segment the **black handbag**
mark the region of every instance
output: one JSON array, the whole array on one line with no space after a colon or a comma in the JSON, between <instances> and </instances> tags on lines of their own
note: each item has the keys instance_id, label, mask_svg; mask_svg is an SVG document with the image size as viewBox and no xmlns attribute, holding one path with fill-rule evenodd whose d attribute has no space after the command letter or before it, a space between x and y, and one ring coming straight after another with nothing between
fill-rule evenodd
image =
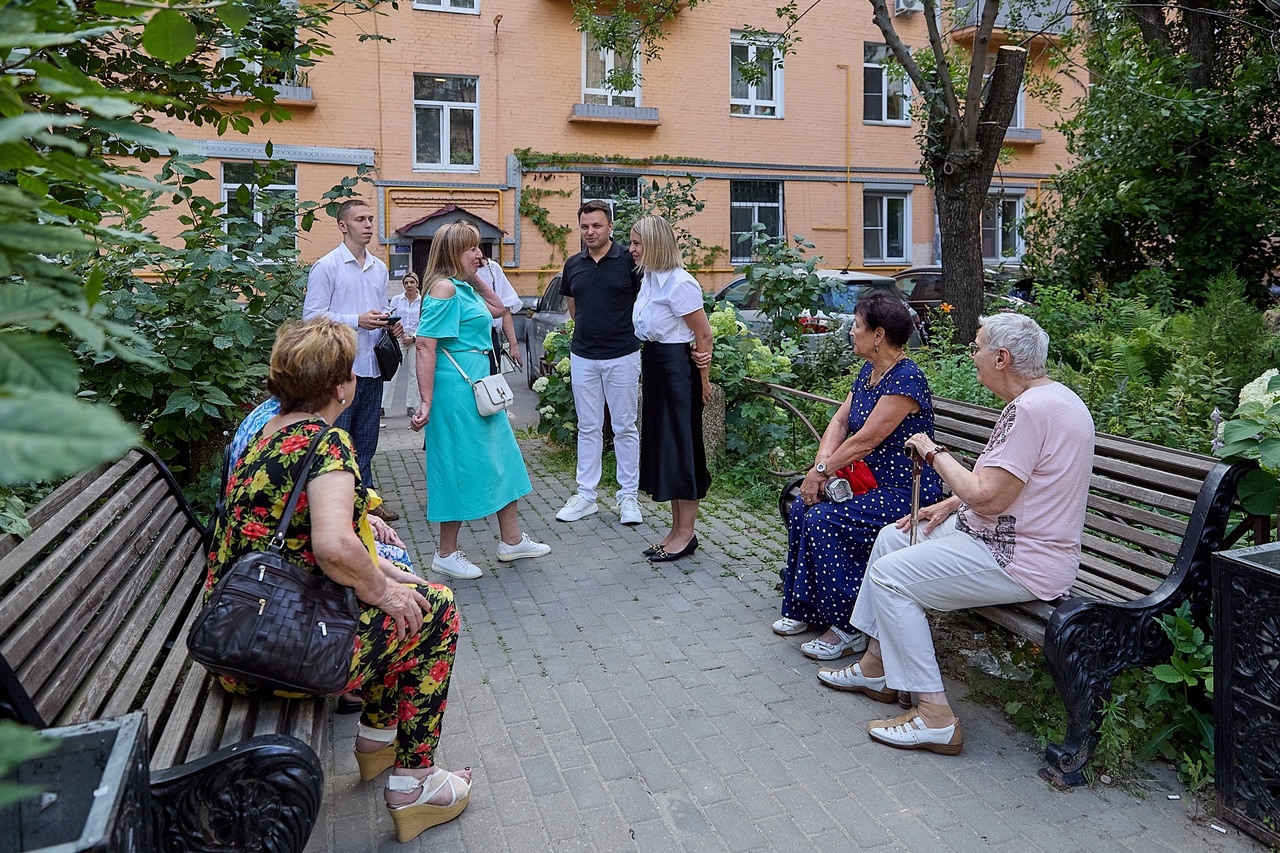
<instances>
[{"instance_id":1,"label":"black handbag","mask_svg":"<svg viewBox=\"0 0 1280 853\"><path fill-rule=\"evenodd\" d=\"M349 680L361 607L352 588L338 584L319 572L313 573L286 560L282 551L288 527L308 478L310 466L327 428L313 439L280 522L266 551L255 551L237 558L219 581L188 635L187 646L192 657L212 672L263 688L317 695L340 693Z\"/></svg>"},{"instance_id":2,"label":"black handbag","mask_svg":"<svg viewBox=\"0 0 1280 853\"><path fill-rule=\"evenodd\" d=\"M399 342L389 331L385 330L374 346L374 353L379 366L382 381L392 381L403 359L403 352Z\"/></svg>"}]
</instances>

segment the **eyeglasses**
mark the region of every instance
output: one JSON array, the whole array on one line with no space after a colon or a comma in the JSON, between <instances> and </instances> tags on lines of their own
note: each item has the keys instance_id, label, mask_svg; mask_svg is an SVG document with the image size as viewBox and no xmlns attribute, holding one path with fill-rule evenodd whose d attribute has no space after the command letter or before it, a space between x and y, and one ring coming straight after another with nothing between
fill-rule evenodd
<instances>
[{"instance_id":1,"label":"eyeglasses","mask_svg":"<svg viewBox=\"0 0 1280 853\"><path fill-rule=\"evenodd\" d=\"M969 343L967 346L967 353L972 358L984 347L975 341Z\"/></svg>"}]
</instances>

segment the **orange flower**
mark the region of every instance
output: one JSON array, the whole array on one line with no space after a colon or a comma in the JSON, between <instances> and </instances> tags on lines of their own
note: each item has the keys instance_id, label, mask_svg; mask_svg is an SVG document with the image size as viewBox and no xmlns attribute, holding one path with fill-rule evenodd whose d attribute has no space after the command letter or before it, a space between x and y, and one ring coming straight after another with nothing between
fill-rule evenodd
<instances>
[{"instance_id":1,"label":"orange flower","mask_svg":"<svg viewBox=\"0 0 1280 853\"><path fill-rule=\"evenodd\" d=\"M939 305L939 309L944 313L949 314L954 310L954 306L948 303L944 302Z\"/></svg>"}]
</instances>

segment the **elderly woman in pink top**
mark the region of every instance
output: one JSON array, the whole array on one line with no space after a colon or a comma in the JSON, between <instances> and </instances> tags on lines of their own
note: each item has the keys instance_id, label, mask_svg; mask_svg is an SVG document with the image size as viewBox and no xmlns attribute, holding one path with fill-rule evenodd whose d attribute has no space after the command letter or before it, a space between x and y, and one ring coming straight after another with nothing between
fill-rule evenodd
<instances>
[{"instance_id":1,"label":"elderly woman in pink top","mask_svg":"<svg viewBox=\"0 0 1280 853\"><path fill-rule=\"evenodd\" d=\"M920 510L919 544L909 545L908 518L882 529L873 547L866 576L852 611L851 623L872 638L862 659L842 669L823 668L818 677L826 686L864 694L881 702L895 702L898 690L914 692L918 705L896 719L871 721L867 730L874 741L895 747L955 755L963 748L963 733L946 697L925 611L946 611L1039 599L1050 601L1070 591L1078 568L1094 444L1094 425L1088 409L1070 389L1046 377L1048 336L1032 319L1014 313L985 317L970 351L980 382L1007 403L972 471L925 434L915 434L905 443L934 467L954 496Z\"/></svg>"}]
</instances>

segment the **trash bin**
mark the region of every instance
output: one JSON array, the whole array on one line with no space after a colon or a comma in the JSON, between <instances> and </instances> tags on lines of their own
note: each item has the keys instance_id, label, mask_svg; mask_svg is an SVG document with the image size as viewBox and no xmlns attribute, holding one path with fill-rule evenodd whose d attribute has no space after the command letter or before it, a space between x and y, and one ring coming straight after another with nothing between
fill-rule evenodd
<instances>
[{"instance_id":1,"label":"trash bin","mask_svg":"<svg viewBox=\"0 0 1280 853\"><path fill-rule=\"evenodd\" d=\"M1270 846L1280 846L1280 544L1275 543L1213 554L1215 777L1218 809L1223 817Z\"/></svg>"},{"instance_id":2,"label":"trash bin","mask_svg":"<svg viewBox=\"0 0 1280 853\"><path fill-rule=\"evenodd\" d=\"M40 735L58 741L57 750L18 765L6 779L39 788L41 794L0 808L0 853L54 849L62 853L116 853L130 853L152 849L146 712L139 711L125 716L41 731Z\"/></svg>"}]
</instances>

